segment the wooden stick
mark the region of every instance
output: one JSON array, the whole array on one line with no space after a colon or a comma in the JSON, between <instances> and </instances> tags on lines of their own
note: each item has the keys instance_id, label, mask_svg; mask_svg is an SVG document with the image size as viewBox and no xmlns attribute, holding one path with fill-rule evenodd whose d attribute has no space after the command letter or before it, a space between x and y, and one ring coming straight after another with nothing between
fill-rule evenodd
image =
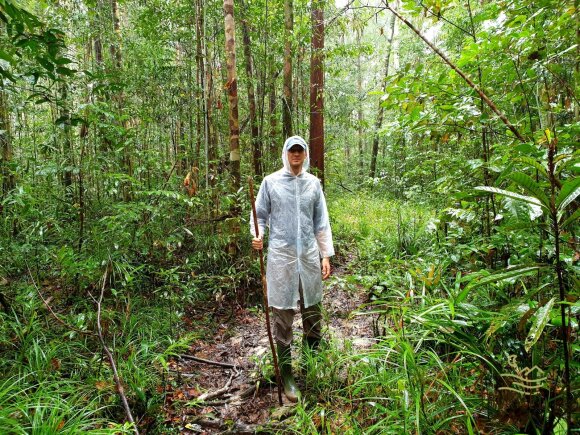
<instances>
[{"instance_id":1,"label":"wooden stick","mask_svg":"<svg viewBox=\"0 0 580 435\"><path fill-rule=\"evenodd\" d=\"M234 372L230 377L226 384L223 387L211 392L207 392L200 395L200 396L195 399L198 401L203 402L220 396L226 393L230 390L230 388L232 381L235 376Z\"/></svg>"},{"instance_id":2,"label":"wooden stick","mask_svg":"<svg viewBox=\"0 0 580 435\"><path fill-rule=\"evenodd\" d=\"M123 386L119 377L115 361L111 352L105 343L101 323L101 308L108 272L108 267L103 277L103 282L98 302L97 300L97 324L98 336L104 351L106 354L112 368L114 380L128 420L133 425L134 433L140 435L131 412L126 395L125 395Z\"/></svg>"},{"instance_id":3,"label":"wooden stick","mask_svg":"<svg viewBox=\"0 0 580 435\"><path fill-rule=\"evenodd\" d=\"M278 397L280 406L283 405L282 399L281 382L281 378L278 364L277 355L272 336L270 324L269 309L267 293L267 283L265 275L265 271L263 255L263 248L259 252L261 274L263 289L263 300L265 311L267 332L272 353L278 389ZM248 176L249 187L249 191L256 237L259 238L259 229L254 197L253 178Z\"/></svg>"},{"instance_id":4,"label":"wooden stick","mask_svg":"<svg viewBox=\"0 0 580 435\"><path fill-rule=\"evenodd\" d=\"M181 355L179 355L179 358L184 359L186 359L194 361L211 365L214 365L225 368L230 368L235 369L236 365L229 363L220 362L211 360L209 360L194 356L185 354Z\"/></svg>"},{"instance_id":5,"label":"wooden stick","mask_svg":"<svg viewBox=\"0 0 580 435\"><path fill-rule=\"evenodd\" d=\"M33 284L39 296L43 302L45 306L52 316L61 324L67 328L72 330L81 334L94 336L98 335L93 332L89 331L85 331L68 324L57 316L57 315L51 307L48 302L42 295L39 287L36 282L27 263L27 269Z\"/></svg>"}]
</instances>

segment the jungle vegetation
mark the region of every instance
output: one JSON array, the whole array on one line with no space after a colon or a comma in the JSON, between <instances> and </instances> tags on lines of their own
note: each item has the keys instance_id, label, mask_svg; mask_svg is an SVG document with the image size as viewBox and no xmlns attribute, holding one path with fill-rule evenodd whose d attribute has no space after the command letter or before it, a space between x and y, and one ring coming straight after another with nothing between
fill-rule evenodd
<instances>
[{"instance_id":1,"label":"jungle vegetation","mask_svg":"<svg viewBox=\"0 0 580 435\"><path fill-rule=\"evenodd\" d=\"M363 315L373 316L374 344L364 352L339 352L333 343L315 363L321 376L309 380L313 400L301 404L286 425L290 433L486 433L567 434L579 426L579 266L580 12L578 0L199 0L0 0L0 433L180 433L164 414L164 393L172 361L200 337L200 326L188 320L188 306L257 308L261 300L260 266L250 249L248 184L279 168L283 139L295 133L305 137L312 147L312 171L323 180L337 249L333 264L344 270L330 282L349 291L361 287L369 296Z\"/></svg>"}]
</instances>

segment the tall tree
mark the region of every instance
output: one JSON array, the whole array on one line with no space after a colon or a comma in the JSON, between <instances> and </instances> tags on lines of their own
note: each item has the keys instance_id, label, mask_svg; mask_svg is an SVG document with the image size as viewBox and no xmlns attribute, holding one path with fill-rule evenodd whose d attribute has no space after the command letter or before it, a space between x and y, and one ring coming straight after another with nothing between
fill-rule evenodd
<instances>
[{"instance_id":1,"label":"tall tree","mask_svg":"<svg viewBox=\"0 0 580 435\"><path fill-rule=\"evenodd\" d=\"M13 156L11 132L10 115L8 103L8 97L7 93L4 89L0 89L0 146L2 158L1 172L2 180L2 192L4 196L15 187L15 181L14 174L10 167Z\"/></svg>"},{"instance_id":2,"label":"tall tree","mask_svg":"<svg viewBox=\"0 0 580 435\"><path fill-rule=\"evenodd\" d=\"M380 100L377 116L375 122L373 138L369 176L374 179L376 172L376 165L379 141L380 137L379 132L382 126L384 114L384 108L382 102ZM396 21L394 16L391 17L387 52L385 60L384 71L381 88L384 90L389 73L390 58L392 51L395 28L395 23ZM396 1L394 7L397 8Z\"/></svg>"},{"instance_id":3,"label":"tall tree","mask_svg":"<svg viewBox=\"0 0 580 435\"><path fill-rule=\"evenodd\" d=\"M324 126L323 103L324 75L323 69L324 47L324 0L313 0L312 5L311 21L312 25L310 87L310 126L311 166L324 185Z\"/></svg>"},{"instance_id":4,"label":"tall tree","mask_svg":"<svg viewBox=\"0 0 580 435\"><path fill-rule=\"evenodd\" d=\"M236 69L234 4L233 0L224 0L223 4L225 19L225 46L227 73L227 78L226 87L228 93L229 111L230 149L230 169L232 177L232 186L234 192L238 190L240 185L240 161L239 138L238 98L237 89L237 74Z\"/></svg>"},{"instance_id":5,"label":"tall tree","mask_svg":"<svg viewBox=\"0 0 580 435\"><path fill-rule=\"evenodd\" d=\"M284 0L284 55L283 78L283 105L282 109L283 131L284 140L293 135L292 121L293 111L292 61L293 53L293 28L294 24L293 13L293 4L292 0Z\"/></svg>"},{"instance_id":6,"label":"tall tree","mask_svg":"<svg viewBox=\"0 0 580 435\"><path fill-rule=\"evenodd\" d=\"M254 86L254 75L253 60L251 52L251 43L248 25L248 12L243 1L241 3L244 9L244 18L242 22L243 45L244 49L245 64L247 77L247 87L251 133L252 155L252 159L255 175L262 175L263 171L262 166L262 146L260 138L257 113L256 108L256 100Z\"/></svg>"},{"instance_id":7,"label":"tall tree","mask_svg":"<svg viewBox=\"0 0 580 435\"><path fill-rule=\"evenodd\" d=\"M361 28L355 29L357 46L358 50L357 57L357 98L358 102L357 111L357 134L359 157L359 166L360 172L362 175L363 165L364 146L363 133L363 126L364 118L363 101L364 97L363 95L362 64L361 59L362 55L361 50L361 40L363 29ZM346 151L346 157L348 158L350 153L347 144Z\"/></svg>"}]
</instances>

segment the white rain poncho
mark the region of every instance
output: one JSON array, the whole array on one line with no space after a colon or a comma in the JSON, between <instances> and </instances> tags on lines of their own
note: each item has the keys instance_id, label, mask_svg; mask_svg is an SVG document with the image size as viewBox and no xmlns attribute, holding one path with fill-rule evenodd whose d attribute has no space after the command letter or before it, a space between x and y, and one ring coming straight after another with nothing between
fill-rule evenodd
<instances>
[{"instance_id":1,"label":"white rain poncho","mask_svg":"<svg viewBox=\"0 0 580 435\"><path fill-rule=\"evenodd\" d=\"M300 279L302 283L305 308L318 303L322 300L321 257L329 257L334 255L333 242L326 203L319 179L307 172L309 165L309 153L307 143L300 136L293 136L285 141L282 153L284 168L265 177L260 187L256 201L256 209L260 236L264 235L265 228L269 228L266 278L268 290L268 301L270 306L280 309L294 309L298 307ZM292 173L287 156L287 152L294 144L299 144L306 148L306 156L301 173L297 176ZM253 219L250 219L252 236L255 236Z\"/></svg>"}]
</instances>

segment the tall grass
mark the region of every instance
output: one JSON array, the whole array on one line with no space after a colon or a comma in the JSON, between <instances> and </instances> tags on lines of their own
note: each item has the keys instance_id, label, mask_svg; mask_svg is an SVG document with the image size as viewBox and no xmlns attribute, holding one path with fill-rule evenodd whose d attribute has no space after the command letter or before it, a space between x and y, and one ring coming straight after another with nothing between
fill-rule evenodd
<instances>
[{"instance_id":1,"label":"tall grass","mask_svg":"<svg viewBox=\"0 0 580 435\"><path fill-rule=\"evenodd\" d=\"M109 364L96 337L89 335L82 335L57 323L43 307L32 287L23 284L14 303L15 308L11 313L0 312L0 424L0 433L28 433L35 434L58 433L133 433L128 425L123 424L124 418ZM108 300L109 307L103 311L103 321L106 331L106 339L114 355L133 413L139 421L154 425L164 399L156 389L162 384L169 357L184 351L195 336L176 327L178 318L172 301L160 298L144 299L136 295L131 300L131 307L122 303L124 309L114 309L115 301ZM69 309L68 314L59 314L67 324L94 330L94 306L79 303Z\"/></svg>"},{"instance_id":2,"label":"tall grass","mask_svg":"<svg viewBox=\"0 0 580 435\"><path fill-rule=\"evenodd\" d=\"M425 230L427 221L433 217L433 212L427 208L420 208L398 201L389 201L362 192L355 194L343 195L332 197L329 201L329 211L339 253L356 253L356 269L360 272L375 272L384 269L385 265L394 258L403 258L418 254L422 246L429 244L430 236Z\"/></svg>"},{"instance_id":3,"label":"tall grass","mask_svg":"<svg viewBox=\"0 0 580 435\"><path fill-rule=\"evenodd\" d=\"M433 214L431 210L379 199L361 194L332 199L329 205L338 251L343 253L355 251L356 258L349 258L351 275L344 278L349 282L364 286L369 294L369 302L360 315L373 315L377 343L365 351L356 351L347 343L332 343L318 355L306 358L307 390L300 411L294 418L296 431L306 433L385 434L420 433L509 433L540 430L550 425L541 419L532 424L508 418L504 406L518 406L524 398L516 392L505 393L506 377L515 371L508 363L511 355L520 351L522 344L515 336L522 323L521 301L504 309L497 309L494 299L498 286L483 286L471 295L469 303L462 293L469 281L462 277L462 270L473 271L474 263L466 240L458 247L458 259L447 259L456 241L442 244L446 250L440 251L427 225ZM546 391L543 387L527 399L531 405ZM329 424L321 415L332 416L333 426Z\"/></svg>"}]
</instances>

